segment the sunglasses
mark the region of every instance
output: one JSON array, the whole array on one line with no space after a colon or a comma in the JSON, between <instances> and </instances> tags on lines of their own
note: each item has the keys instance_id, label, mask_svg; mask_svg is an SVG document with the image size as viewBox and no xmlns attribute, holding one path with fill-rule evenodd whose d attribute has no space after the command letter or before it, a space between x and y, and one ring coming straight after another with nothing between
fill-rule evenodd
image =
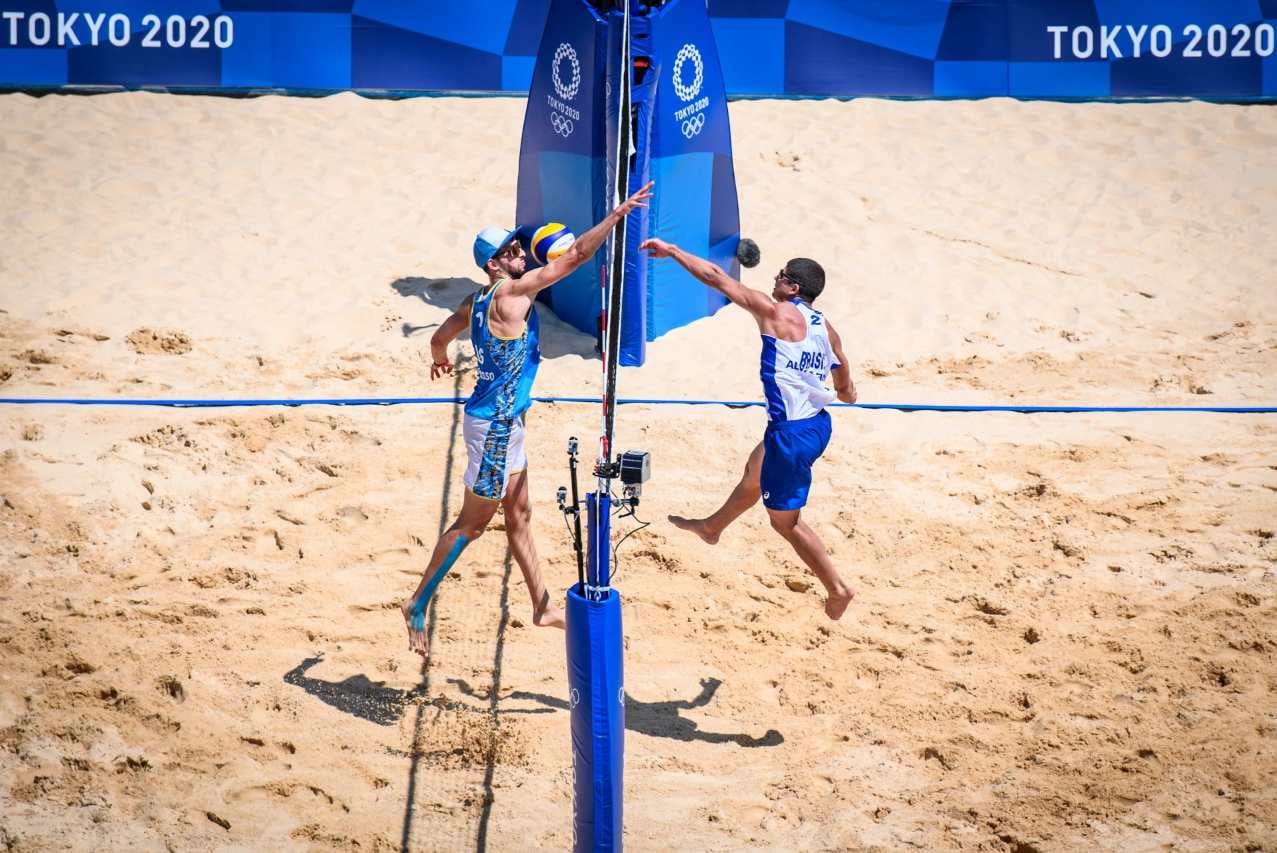
<instances>
[{"instance_id":1,"label":"sunglasses","mask_svg":"<svg viewBox=\"0 0 1277 853\"><path fill-rule=\"evenodd\" d=\"M777 273L776 278L785 280L796 285L801 284L783 268Z\"/></svg>"},{"instance_id":2,"label":"sunglasses","mask_svg":"<svg viewBox=\"0 0 1277 853\"><path fill-rule=\"evenodd\" d=\"M523 249L517 240L511 243L494 257L505 259L514 258L523 255Z\"/></svg>"}]
</instances>

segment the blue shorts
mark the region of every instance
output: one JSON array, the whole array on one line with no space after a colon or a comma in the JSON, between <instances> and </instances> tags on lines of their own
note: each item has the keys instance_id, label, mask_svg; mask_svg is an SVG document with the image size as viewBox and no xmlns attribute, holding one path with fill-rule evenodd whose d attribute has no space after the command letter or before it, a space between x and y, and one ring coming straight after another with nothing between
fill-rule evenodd
<instances>
[{"instance_id":1,"label":"blue shorts","mask_svg":"<svg viewBox=\"0 0 1277 853\"><path fill-rule=\"evenodd\" d=\"M769 422L763 439L764 453L760 478L764 507L775 510L798 510L806 504L811 482L811 466L824 452L831 437L831 417L823 409L818 415L795 421Z\"/></svg>"}]
</instances>

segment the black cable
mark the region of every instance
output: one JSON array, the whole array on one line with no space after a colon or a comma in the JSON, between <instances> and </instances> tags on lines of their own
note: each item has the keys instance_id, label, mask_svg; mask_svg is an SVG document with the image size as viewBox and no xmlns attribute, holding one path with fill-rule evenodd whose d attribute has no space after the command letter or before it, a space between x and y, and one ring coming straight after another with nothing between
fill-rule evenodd
<instances>
[{"instance_id":1,"label":"black cable","mask_svg":"<svg viewBox=\"0 0 1277 853\"><path fill-rule=\"evenodd\" d=\"M570 539L573 543L575 548L575 541L574 534L571 522L568 519L568 512L561 510L561 514L565 523L565 527L568 533Z\"/></svg>"},{"instance_id":2,"label":"black cable","mask_svg":"<svg viewBox=\"0 0 1277 853\"><path fill-rule=\"evenodd\" d=\"M633 517L636 521L640 522L639 526L630 531L617 541L612 550L612 560L616 570L611 577L614 582L620 574L620 568L617 556L617 552L621 544L632 535L649 526L651 522L645 522L636 515L636 506L628 506L629 512L622 515L618 515L618 517Z\"/></svg>"}]
</instances>

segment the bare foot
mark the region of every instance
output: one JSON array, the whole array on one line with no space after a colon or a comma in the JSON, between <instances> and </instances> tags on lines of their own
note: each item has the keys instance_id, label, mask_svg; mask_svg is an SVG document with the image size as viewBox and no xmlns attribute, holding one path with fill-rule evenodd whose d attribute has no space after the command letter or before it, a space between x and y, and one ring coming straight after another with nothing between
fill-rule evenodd
<instances>
[{"instance_id":1,"label":"bare foot","mask_svg":"<svg viewBox=\"0 0 1277 853\"><path fill-rule=\"evenodd\" d=\"M824 609L827 616L832 620L839 620L855 596L855 590L850 587L844 587L842 592L829 593Z\"/></svg>"},{"instance_id":2,"label":"bare foot","mask_svg":"<svg viewBox=\"0 0 1277 853\"><path fill-rule=\"evenodd\" d=\"M425 627L424 608L421 613L414 612L414 601L410 598L401 604L401 609L408 631L410 650L414 651L423 657L427 656L428 642Z\"/></svg>"},{"instance_id":3,"label":"bare foot","mask_svg":"<svg viewBox=\"0 0 1277 853\"><path fill-rule=\"evenodd\" d=\"M564 613L560 608L547 606L539 612L534 610L533 619L533 624L540 627L556 627L560 629L566 629Z\"/></svg>"},{"instance_id":4,"label":"bare foot","mask_svg":"<svg viewBox=\"0 0 1277 853\"><path fill-rule=\"evenodd\" d=\"M705 519L688 519L680 516L668 515L668 519L674 526L693 533L700 537L706 543L712 545L717 544L720 534L711 531L707 528Z\"/></svg>"}]
</instances>

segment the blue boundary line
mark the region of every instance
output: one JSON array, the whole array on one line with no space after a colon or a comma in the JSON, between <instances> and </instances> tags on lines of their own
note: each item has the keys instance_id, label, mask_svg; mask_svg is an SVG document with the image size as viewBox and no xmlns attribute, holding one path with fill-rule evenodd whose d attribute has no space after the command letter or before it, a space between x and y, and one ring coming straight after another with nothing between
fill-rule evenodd
<instances>
[{"instance_id":1,"label":"blue boundary line","mask_svg":"<svg viewBox=\"0 0 1277 853\"><path fill-rule=\"evenodd\" d=\"M138 406L182 408L219 408L272 406L293 407L319 405L340 406L454 404L466 403L467 398L457 397L286 398L234 399L58 398L14 398L0 398L0 405L73 405ZM1007 412L1028 414L1043 413L1213 413L1236 414L1277 414L1277 406L1092 406L1070 405L985 405L862 403L853 404L835 403L828 407L913 412ZM618 398L617 405L674 405L697 406L718 405L734 408L765 407L764 401L701 400L697 399ZM532 398L537 402L600 405L600 398L540 396Z\"/></svg>"}]
</instances>

